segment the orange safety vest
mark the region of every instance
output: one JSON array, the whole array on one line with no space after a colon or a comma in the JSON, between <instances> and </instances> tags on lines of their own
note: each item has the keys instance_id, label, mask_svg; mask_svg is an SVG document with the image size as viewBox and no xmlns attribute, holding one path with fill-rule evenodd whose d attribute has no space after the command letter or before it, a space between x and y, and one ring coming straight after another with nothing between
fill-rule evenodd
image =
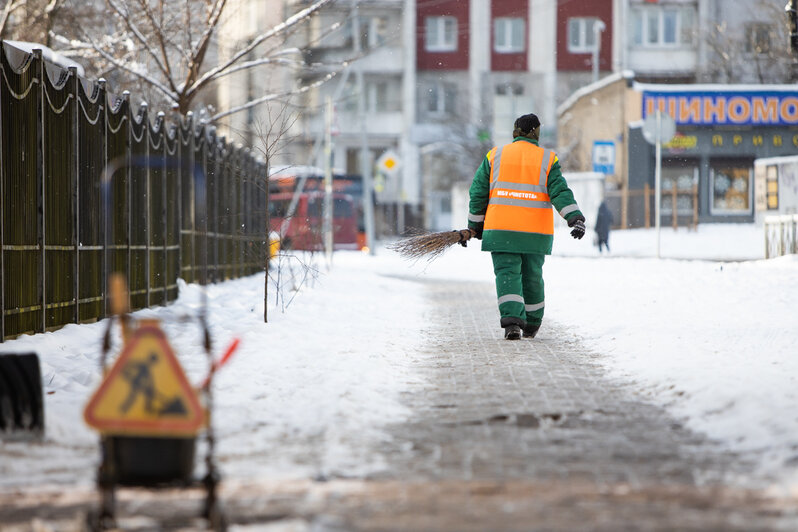
<instances>
[{"instance_id":1,"label":"orange safety vest","mask_svg":"<svg viewBox=\"0 0 798 532\"><path fill-rule=\"evenodd\" d=\"M485 215L484 230L501 230L537 233L553 235L553 215L547 187L548 173L557 158L555 152L524 141L520 141L494 148L486 155L491 165L490 180L490 192L487 210Z\"/></svg>"}]
</instances>

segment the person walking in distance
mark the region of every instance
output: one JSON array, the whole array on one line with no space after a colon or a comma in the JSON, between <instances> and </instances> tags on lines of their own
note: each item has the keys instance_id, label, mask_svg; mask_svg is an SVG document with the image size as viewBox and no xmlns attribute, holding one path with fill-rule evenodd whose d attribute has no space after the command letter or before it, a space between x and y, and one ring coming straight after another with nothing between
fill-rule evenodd
<instances>
[{"instance_id":1,"label":"person walking in distance","mask_svg":"<svg viewBox=\"0 0 798 532\"><path fill-rule=\"evenodd\" d=\"M553 243L553 206L567 222L573 238L580 239L585 235L585 220L562 173L557 155L553 151L539 146L540 122L536 114L527 114L515 119L512 143L491 148L476 172L470 188L468 227L474 231L474 237L482 240L481 250L491 252L494 269L501 325L506 339L515 340L521 337L534 337L540 328L544 312L544 286L542 268L546 254L551 254Z\"/></svg>"},{"instance_id":2,"label":"person walking in distance","mask_svg":"<svg viewBox=\"0 0 798 532\"><path fill-rule=\"evenodd\" d=\"M602 201L599 207L596 220L595 229L597 236L597 243L600 254L602 251L602 246L606 248L608 253L610 252L608 241L611 225L613 222L613 217L611 211L607 205L606 201Z\"/></svg>"}]
</instances>

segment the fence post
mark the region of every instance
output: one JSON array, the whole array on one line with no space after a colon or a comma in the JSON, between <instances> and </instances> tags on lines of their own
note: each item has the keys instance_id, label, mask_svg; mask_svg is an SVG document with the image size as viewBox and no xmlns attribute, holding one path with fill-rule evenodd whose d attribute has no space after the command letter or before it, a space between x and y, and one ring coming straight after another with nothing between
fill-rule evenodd
<instances>
[{"instance_id":1,"label":"fence post","mask_svg":"<svg viewBox=\"0 0 798 532\"><path fill-rule=\"evenodd\" d=\"M650 228L650 188L647 182L644 185L644 207L645 227L646 229Z\"/></svg>"},{"instance_id":2,"label":"fence post","mask_svg":"<svg viewBox=\"0 0 798 532\"><path fill-rule=\"evenodd\" d=\"M266 162L262 165L256 162L256 168L263 171L263 175L258 175L258 177L263 179L263 187L265 191L266 199L263 206L263 213L258 215L263 217L263 224L266 235L266 260L264 260L265 268L263 286L263 323L269 323L269 264L271 261L271 254L272 250L271 241L271 221L269 218L269 160L267 154Z\"/></svg>"},{"instance_id":3,"label":"fence post","mask_svg":"<svg viewBox=\"0 0 798 532\"><path fill-rule=\"evenodd\" d=\"M78 76L76 67L70 65L69 69L70 75L70 84L72 95L76 102L73 119L72 132L75 143L72 148L75 152L74 162L74 166L71 173L72 187L73 220L72 237L72 244L74 251L74 256L73 260L74 268L73 284L74 296L74 323L80 323L80 256L79 247L80 213L79 188L80 150L78 145L79 133L79 120L80 106L77 102L79 97Z\"/></svg>"},{"instance_id":4,"label":"fence post","mask_svg":"<svg viewBox=\"0 0 798 532\"><path fill-rule=\"evenodd\" d=\"M678 202L677 195L677 188L674 182L671 189L672 203L672 225L675 232L678 228L678 215L677 206Z\"/></svg>"},{"instance_id":5,"label":"fence post","mask_svg":"<svg viewBox=\"0 0 798 532\"><path fill-rule=\"evenodd\" d=\"M111 184L110 179L108 183L100 183L101 199L101 207L100 209L102 224L101 236L103 249L101 263L102 267L101 289L103 297L102 314L101 318L107 317L109 313L108 276L109 261L108 256L109 236L110 230L109 225ZM101 159L104 171L108 164L107 155L107 138L108 124L107 115L108 101L106 89L106 81L103 77L97 80L99 88L98 101L101 102L102 136L103 134ZM104 200L107 193L108 201ZM99 175L105 175L102 170Z\"/></svg>"},{"instance_id":6,"label":"fence post","mask_svg":"<svg viewBox=\"0 0 798 532\"><path fill-rule=\"evenodd\" d=\"M144 244L145 250L144 259L145 275L144 273L145 284L146 304L147 308L151 306L151 284L150 280L151 270L151 263L150 259L151 253L150 245L151 231L151 211L150 206L151 202L150 161L150 130L148 108L147 102L142 101L139 112L142 119L142 137L144 148L143 166L145 170L144 183L146 197L146 201L144 205L145 215L145 233Z\"/></svg>"},{"instance_id":7,"label":"fence post","mask_svg":"<svg viewBox=\"0 0 798 532\"><path fill-rule=\"evenodd\" d=\"M792 248L791 253L798 253L798 234L795 233L798 231L798 215L792 215Z\"/></svg>"},{"instance_id":8,"label":"fence post","mask_svg":"<svg viewBox=\"0 0 798 532\"><path fill-rule=\"evenodd\" d=\"M621 200L620 204L621 208L621 218L620 223L622 228L627 228L628 222L628 212L629 192L628 183L624 183L621 189ZM267 189L268 187L268 175L266 179L267 183Z\"/></svg>"},{"instance_id":9,"label":"fence post","mask_svg":"<svg viewBox=\"0 0 798 532\"><path fill-rule=\"evenodd\" d=\"M769 256L769 224L767 219L765 219L763 223L765 235L764 244L765 242L765 251L764 255L765 259L771 258Z\"/></svg>"},{"instance_id":10,"label":"fence post","mask_svg":"<svg viewBox=\"0 0 798 532\"><path fill-rule=\"evenodd\" d=\"M166 158L167 154L167 140L165 114L163 111L158 111L157 116L156 123L158 127L158 134L160 137L161 154L159 165L161 168L161 191L160 217L162 245L162 260L160 261L162 286L163 293L162 303L165 307L168 303L168 253L167 255L168 223L167 170Z\"/></svg>"},{"instance_id":11,"label":"fence post","mask_svg":"<svg viewBox=\"0 0 798 532\"><path fill-rule=\"evenodd\" d=\"M127 215L126 240L126 274L128 286L130 286L132 271L132 256L131 247L133 235L132 232L132 222L133 218L132 209L132 193L133 189L132 185L133 181L132 168L132 144L131 140L132 130L132 110L130 104L130 93L126 89L122 94L124 102L124 111L126 115L125 126L119 126L126 128L125 162L126 170L126 199L127 203L126 207Z\"/></svg>"},{"instance_id":12,"label":"fence post","mask_svg":"<svg viewBox=\"0 0 798 532\"><path fill-rule=\"evenodd\" d=\"M44 332L46 328L46 307L47 303L46 292L46 276L45 267L46 263L45 250L45 210L46 206L45 197L44 141L44 78L46 74L42 54L42 49L33 49L36 76L39 80L39 86L35 96L37 113L36 128L36 171L37 191L36 195L37 209L37 244L39 249L40 261L38 275L39 303L41 307L40 332Z\"/></svg>"},{"instance_id":13,"label":"fence post","mask_svg":"<svg viewBox=\"0 0 798 532\"><path fill-rule=\"evenodd\" d=\"M4 240L4 231L5 193L5 183L1 166L0 169L0 270L0 342L4 342L5 338L5 297ZM0 83L0 159L6 159L3 155L4 137L3 133L5 130L3 119L2 102L7 100L7 88L5 83ZM4 54L5 52L3 43L0 40L0 54ZM0 64L0 75L3 74L3 68Z\"/></svg>"},{"instance_id":14,"label":"fence post","mask_svg":"<svg viewBox=\"0 0 798 532\"><path fill-rule=\"evenodd\" d=\"M181 136L182 132L180 117L177 104L173 104L171 118L175 126L175 156L174 167L177 169L175 175L177 182L175 187L176 191L175 203L177 226L175 227L177 243L177 253L176 276L177 280L182 277L182 235L183 221L182 201L183 191L182 186L183 164L183 148Z\"/></svg>"}]
</instances>

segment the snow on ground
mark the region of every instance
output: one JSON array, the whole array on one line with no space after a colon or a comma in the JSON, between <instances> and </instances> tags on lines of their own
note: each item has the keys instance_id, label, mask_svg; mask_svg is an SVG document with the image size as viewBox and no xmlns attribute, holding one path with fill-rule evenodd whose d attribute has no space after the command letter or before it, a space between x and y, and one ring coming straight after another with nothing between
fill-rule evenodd
<instances>
[{"instance_id":1,"label":"snow on ground","mask_svg":"<svg viewBox=\"0 0 798 532\"><path fill-rule=\"evenodd\" d=\"M798 256L763 260L764 234L761 226L735 225L700 225L697 231L662 229L659 260L654 230L614 231L610 238L613 254L600 256L588 237L576 242L560 229L555 239L555 253L544 266L547 295L542 341L553 331L545 323L558 323L598 356L610 375L635 384L642 398L662 405L692 429L708 435L730 449L754 453L767 473L780 472L785 486L798 487L793 465L798 459L798 416L796 409L798 318L793 297L798 293ZM411 415L399 400L403 389L424 376L415 374L411 362L430 308L423 297L423 286L412 279L463 279L492 284L491 257L472 244L466 250L457 246L435 261L410 263L381 247L374 256L353 252L336 252L331 269L322 260L315 274L293 284L281 275L281 291L270 286L269 323L263 324L263 274L208 287L206 294L216 354L234 338L241 338L241 348L217 377L215 415L223 473L236 475L281 474L289 476L345 471L355 474L379 469L372 456L353 452L388 436L380 429ZM98 358L104 323L67 327L52 333L23 337L0 345L0 352L38 351L41 359L46 402L47 441L58 443L57 450L10 442L0 452L0 487L44 482L92 482L96 435L81 422L82 408L99 381ZM177 316L197 313L202 307L201 287L181 285L180 299L169 307L138 312L137 316L159 317L192 382L200 382L207 368L196 325L178 323ZM270 451L263 444L281 440L322 440L323 456L312 457L313 468L297 469L289 454L280 471L258 459ZM300 280L302 269L292 262Z\"/></svg>"}]
</instances>

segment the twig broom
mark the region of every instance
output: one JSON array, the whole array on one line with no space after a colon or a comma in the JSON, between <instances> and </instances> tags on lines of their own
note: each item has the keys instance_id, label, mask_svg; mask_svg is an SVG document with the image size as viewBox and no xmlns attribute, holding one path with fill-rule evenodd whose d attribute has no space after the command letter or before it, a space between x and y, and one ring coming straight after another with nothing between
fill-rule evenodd
<instances>
[{"instance_id":1,"label":"twig broom","mask_svg":"<svg viewBox=\"0 0 798 532\"><path fill-rule=\"evenodd\" d=\"M456 230L422 234L403 239L387 245L387 248L397 252L405 258L416 260L422 258L426 258L430 262L441 255L451 246L459 243L463 245L476 234L470 229Z\"/></svg>"}]
</instances>

